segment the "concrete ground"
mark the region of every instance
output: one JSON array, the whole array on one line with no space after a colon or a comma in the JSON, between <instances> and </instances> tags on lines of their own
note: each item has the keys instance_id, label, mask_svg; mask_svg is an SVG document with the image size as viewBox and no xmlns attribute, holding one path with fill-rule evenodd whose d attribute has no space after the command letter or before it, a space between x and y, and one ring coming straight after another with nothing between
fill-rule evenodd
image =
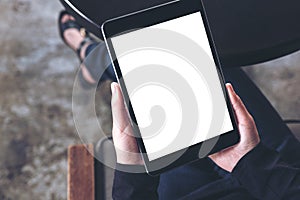
<instances>
[{"instance_id":1,"label":"concrete ground","mask_svg":"<svg viewBox=\"0 0 300 200\"><path fill-rule=\"evenodd\" d=\"M58 14L62 7L58 1L24 0L0 0L0 7L0 82L0 171L0 200L11 199L34 200L41 199L45 200L67 199L67 147L72 144L81 143L75 129L72 113L72 92L75 74L79 66L79 61L73 52L62 43L57 30L57 20ZM110 118L110 114L103 115L102 119Z\"/></svg>"},{"instance_id":2,"label":"concrete ground","mask_svg":"<svg viewBox=\"0 0 300 200\"><path fill-rule=\"evenodd\" d=\"M0 199L44 200L67 199L67 146L81 142L76 132L72 115L72 92L75 74L78 68L78 60L74 53L62 43L57 30L57 16L62 7L58 1L24 0L0 0L0 7L0 82ZM300 52L295 53L277 60L255 66L244 68L262 90L279 112L284 119L300 119ZM98 114L100 121L105 127L103 131L108 133L111 125L108 102L98 96L97 100ZM293 125L294 134L300 137L300 130L299 125ZM92 139L99 137L96 132Z\"/></svg>"}]
</instances>

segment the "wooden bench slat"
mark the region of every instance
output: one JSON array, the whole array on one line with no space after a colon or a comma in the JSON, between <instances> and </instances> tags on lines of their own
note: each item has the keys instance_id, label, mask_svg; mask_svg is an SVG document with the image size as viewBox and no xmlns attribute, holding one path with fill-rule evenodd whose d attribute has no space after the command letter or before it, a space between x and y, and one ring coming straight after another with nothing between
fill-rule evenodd
<instances>
[{"instance_id":1,"label":"wooden bench slat","mask_svg":"<svg viewBox=\"0 0 300 200\"><path fill-rule=\"evenodd\" d=\"M94 156L93 158L94 150L93 145L76 145L74 146L70 146L68 150L68 200L95 200L95 181L94 176L95 178L94 163Z\"/></svg>"}]
</instances>

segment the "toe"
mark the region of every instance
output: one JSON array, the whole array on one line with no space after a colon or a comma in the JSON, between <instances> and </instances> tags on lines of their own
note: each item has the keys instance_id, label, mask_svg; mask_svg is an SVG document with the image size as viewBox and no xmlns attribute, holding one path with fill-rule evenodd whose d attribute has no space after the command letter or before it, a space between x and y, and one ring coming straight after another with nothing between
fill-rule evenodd
<instances>
[{"instance_id":1,"label":"toe","mask_svg":"<svg viewBox=\"0 0 300 200\"><path fill-rule=\"evenodd\" d=\"M61 22L63 23L67 22L69 20L74 20L71 18L73 17L67 14L66 14L62 17Z\"/></svg>"}]
</instances>

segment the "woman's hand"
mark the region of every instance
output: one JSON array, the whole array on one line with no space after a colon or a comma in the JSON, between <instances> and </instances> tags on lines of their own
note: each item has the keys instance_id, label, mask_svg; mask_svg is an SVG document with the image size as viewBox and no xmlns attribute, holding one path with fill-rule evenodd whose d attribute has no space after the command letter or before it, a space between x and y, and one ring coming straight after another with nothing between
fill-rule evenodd
<instances>
[{"instance_id":1,"label":"woman's hand","mask_svg":"<svg viewBox=\"0 0 300 200\"><path fill-rule=\"evenodd\" d=\"M239 96L235 93L231 84L227 84L226 87L229 93L229 94L237 120L240 134L241 138L240 142L234 146L212 155L210 157L214 162L222 168L230 172L231 172L241 158L254 148L260 141L259 137L254 120L245 107ZM128 114L119 85L116 83L112 83L111 87L112 91L112 102L113 124L113 133L114 143L117 155L117 162L121 164L134 165L142 165L143 163L142 159L137 146L136 140L133 135L133 131Z\"/></svg>"},{"instance_id":2,"label":"woman's hand","mask_svg":"<svg viewBox=\"0 0 300 200\"><path fill-rule=\"evenodd\" d=\"M133 135L133 131L128 114L126 107L125 108L123 97L119 86L116 82L111 84L112 96L112 102L111 102L113 118L113 128L112 133L117 156L117 162L121 164L132 165L142 165L143 163L136 141Z\"/></svg>"},{"instance_id":3,"label":"woman's hand","mask_svg":"<svg viewBox=\"0 0 300 200\"><path fill-rule=\"evenodd\" d=\"M232 171L240 159L244 156L255 147L257 146L260 140L256 126L254 121L252 117L247 110L240 98L235 92L231 84L226 84L227 89L231 100L237 121L241 139L239 143L234 146L212 155L210 157L216 164L227 171L232 172Z\"/></svg>"}]
</instances>

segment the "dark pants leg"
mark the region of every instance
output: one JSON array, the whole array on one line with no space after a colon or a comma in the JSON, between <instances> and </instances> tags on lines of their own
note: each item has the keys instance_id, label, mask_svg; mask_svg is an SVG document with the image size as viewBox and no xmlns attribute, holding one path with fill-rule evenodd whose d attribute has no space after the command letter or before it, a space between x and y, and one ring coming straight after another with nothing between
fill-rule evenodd
<instances>
[{"instance_id":1,"label":"dark pants leg","mask_svg":"<svg viewBox=\"0 0 300 200\"><path fill-rule=\"evenodd\" d=\"M261 140L266 146L279 152L285 161L292 165L298 165L300 160L300 154L294 152L300 152L300 145L287 126L283 122L279 115L266 98L244 72L239 68L225 68L223 70L226 82L231 82L239 95L254 118L260 134ZM232 181L231 175L219 168L207 158L196 162L170 171L162 174L158 191L161 199L176 199L191 192L196 188L204 187L215 183L218 185L222 185L223 180L227 184L232 182L232 187L239 187L235 181ZM101 81L106 79L115 80L116 79L108 57L106 48L103 43L89 47L87 53L87 67L95 79ZM91 56L94 52L96 56Z\"/></svg>"},{"instance_id":2,"label":"dark pants leg","mask_svg":"<svg viewBox=\"0 0 300 200\"><path fill-rule=\"evenodd\" d=\"M300 145L297 139L293 135L287 126L283 122L279 115L266 98L244 72L239 68L226 69L223 69L226 82L231 82L255 120L260 134L261 140L265 145L279 152L285 161L292 165L299 164L300 154L294 152L300 152ZM187 165L163 174L161 176L159 191L160 199L176 199L191 192L196 188L206 188L207 185L212 185L216 184L219 185L223 182L227 184L232 183L231 187L233 188L240 187L237 182L230 180L233 180L229 173L222 170L212 163L209 159L207 159L191 164ZM215 187L209 187L211 191Z\"/></svg>"},{"instance_id":3,"label":"dark pants leg","mask_svg":"<svg viewBox=\"0 0 300 200\"><path fill-rule=\"evenodd\" d=\"M232 83L236 91L239 95L243 101L247 108L254 118L262 141L266 146L277 151L282 155L283 159L292 164L300 160L300 153L294 153L299 152L300 148L299 146L299 142L287 126L282 120L277 112L266 98L260 91L257 87L241 69L237 68L231 69L224 69L224 74L226 81Z\"/></svg>"},{"instance_id":4,"label":"dark pants leg","mask_svg":"<svg viewBox=\"0 0 300 200\"><path fill-rule=\"evenodd\" d=\"M96 84L92 84L86 81L86 80L83 76L81 68L78 75L81 85L83 88L88 89L94 88L102 82L108 80L116 81L117 80L115 75L114 70L111 64L110 58L109 58L106 46L104 42L99 42L101 43L93 43L88 46L86 50L85 57L83 63L93 79L97 82Z\"/></svg>"}]
</instances>

